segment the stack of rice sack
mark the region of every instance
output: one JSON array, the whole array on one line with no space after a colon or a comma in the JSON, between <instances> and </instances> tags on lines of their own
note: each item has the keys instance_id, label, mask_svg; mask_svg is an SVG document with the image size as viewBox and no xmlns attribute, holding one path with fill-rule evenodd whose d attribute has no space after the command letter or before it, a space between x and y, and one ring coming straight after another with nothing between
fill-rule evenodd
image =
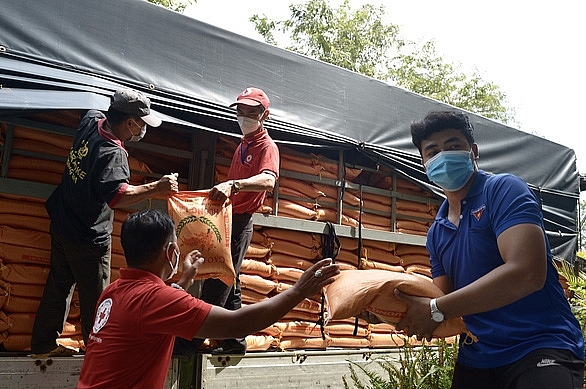
<instances>
[{"instance_id":1,"label":"stack of rice sack","mask_svg":"<svg viewBox=\"0 0 586 389\"><path fill-rule=\"evenodd\" d=\"M293 349L336 347L393 347L402 345L391 324L372 325L352 317L329 320L323 331L318 324L322 318L323 305L321 295L307 299L272 326L247 338L248 350L264 350L268 348ZM252 304L270 297L292 286L302 273L322 257L322 238L320 234L266 227L258 227L255 232L241 269L241 278L243 304ZM430 200L419 202L404 200L393 202L390 196L377 194L377 190L362 190L362 214L360 214L360 191L344 189L340 224L358 227L360 220L364 228L425 235L437 210L428 193L405 180L397 179L394 186L388 173L370 172L346 168L345 177L347 181L387 191L392 190ZM279 216L338 223L337 206L338 188L329 184L338 177L338 163L321 156L301 153L281 147L281 173L276 194L278 198L277 210L270 195L259 212L275 213ZM400 273L415 273L419 276L430 277L429 256L424 247L365 239L360 247L357 239L340 237L341 248L336 259L342 270L381 270ZM236 140L223 138L218 142L216 172L216 182L226 181L229 161L238 144ZM289 177L286 172L294 172L330 180L302 180ZM395 226L391 220L391 210L395 207Z\"/></svg>"},{"instance_id":2,"label":"stack of rice sack","mask_svg":"<svg viewBox=\"0 0 586 389\"><path fill-rule=\"evenodd\" d=\"M302 302L278 322L258 333L247 337L249 350L266 350L270 348L285 349L321 349L327 347L354 348L367 347L374 348L402 346L402 338L398 336L391 324L369 324L362 320L357 320L352 316L330 319L322 330L319 324L322 318L322 311L325 307L320 296L315 296ZM244 305L258 302L271 297L292 286L302 273L322 257L322 235L306 232L267 227L255 228L252 242L246 254L241 270L242 297ZM417 277L431 284L429 276L429 257L424 247L369 240L363 240L363 256L358 257L358 240L339 236L341 249L335 260L343 271L356 271L371 270L403 274L409 277ZM428 263L421 266L427 271L419 272L413 271L414 260Z\"/></svg>"},{"instance_id":3,"label":"stack of rice sack","mask_svg":"<svg viewBox=\"0 0 586 389\"><path fill-rule=\"evenodd\" d=\"M50 222L42 200L2 195L0 199L0 213L2 221L0 225L0 339L4 339L0 346L7 351L30 351L30 341L33 325L50 267L50 257L51 239L49 233ZM81 334L79 301L76 290L71 302L68 318L59 342L72 347L82 347L83 343Z\"/></svg>"},{"instance_id":4,"label":"stack of rice sack","mask_svg":"<svg viewBox=\"0 0 586 389\"><path fill-rule=\"evenodd\" d=\"M69 136L51 133L19 126L15 126L12 141L12 151L8 166L8 178L56 185L60 183L66 159L69 153L73 138ZM147 177L152 172L147 165L130 155L128 160L131 171L131 184L142 184L152 180ZM1 138L5 139L7 135L7 126L0 123Z\"/></svg>"},{"instance_id":5,"label":"stack of rice sack","mask_svg":"<svg viewBox=\"0 0 586 389\"><path fill-rule=\"evenodd\" d=\"M243 304L253 304L273 296L291 287L305 270L322 257L320 236L305 232L285 230L276 228L255 229L252 242L244 259L240 276L242 291ZM322 349L328 347L342 347L355 348L368 347L368 323L360 321L354 336L355 322L352 318L328 323L323 329L319 324L322 312L322 299L320 294L304 300L277 322L260 332L247 337L249 350L265 350L269 348L286 349ZM355 269L355 265L340 262L342 268Z\"/></svg>"},{"instance_id":6,"label":"stack of rice sack","mask_svg":"<svg viewBox=\"0 0 586 389\"><path fill-rule=\"evenodd\" d=\"M337 180L340 174L338 161L332 160L322 155L304 153L285 147L280 147L281 158L280 163L281 175L278 188L279 198L277 214L283 216L336 223L338 222L337 208L338 188L323 183L322 179ZM342 173L346 181L350 182L360 175L361 170L345 166ZM357 226L357 221L344 210L340 216L342 225ZM287 172L299 173L313 176L316 180L306 181L287 177ZM360 201L354 196L346 192L343 197L344 203L357 206ZM273 206L270 198L267 198L268 205ZM302 217L297 217L300 211Z\"/></svg>"},{"instance_id":7,"label":"stack of rice sack","mask_svg":"<svg viewBox=\"0 0 586 389\"><path fill-rule=\"evenodd\" d=\"M408 180L396 176L394 183L392 173L383 167L376 172L344 167L344 177L347 183L364 184L362 193L356 189L344 188L342 195L342 209L339 219L339 224L357 227L361 221L362 226L369 229L398 232L425 236L437 213L439 203L433 200L431 194ZM339 188L331 184L332 180L338 180L339 172L338 162L320 155L303 153L286 147L280 147L281 156L280 165L280 177L278 183L278 209L275 210L274 198L270 194L266 197L264 206L258 212L299 219L338 223L338 194ZM236 139L220 137L217 145L216 156L222 158L224 162L215 164L216 182L225 181L229 168L228 164L238 144ZM412 199L394 199L388 195L376 193L386 191L395 191L403 195L415 196ZM304 180L289 177L291 172L312 176L314 180ZM394 207L395 221L391 218Z\"/></svg>"},{"instance_id":8,"label":"stack of rice sack","mask_svg":"<svg viewBox=\"0 0 586 389\"><path fill-rule=\"evenodd\" d=\"M374 192L366 188L362 191L363 209L362 221L364 227L377 230L392 231L425 236L439 209L438 201L432 199L432 195L424 189L413 183L399 176L392 177L392 172L382 165L378 171L364 171L352 181L356 184L360 184L372 188L376 188ZM394 199L389 196L375 193L377 188L397 193L399 197ZM349 189L348 191L358 197L360 195L357 190ZM390 221L393 209L395 213L395 224Z\"/></svg>"}]
</instances>

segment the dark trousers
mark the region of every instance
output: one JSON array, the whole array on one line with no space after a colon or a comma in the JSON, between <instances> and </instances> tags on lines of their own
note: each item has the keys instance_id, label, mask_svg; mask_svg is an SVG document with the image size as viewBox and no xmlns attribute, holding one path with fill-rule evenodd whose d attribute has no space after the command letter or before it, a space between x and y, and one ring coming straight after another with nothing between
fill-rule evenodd
<instances>
[{"instance_id":1,"label":"dark trousers","mask_svg":"<svg viewBox=\"0 0 586 389\"><path fill-rule=\"evenodd\" d=\"M77 284L78 290L83 338L86 345L93 324L96 305L101 293L110 281L111 245L103 246L96 246L88 243L69 240L51 229L51 264L50 269L34 324L31 342L31 353L38 353L48 352L56 347L56 339L60 336L65 322L69 314L69 309L74 289Z\"/></svg>"},{"instance_id":2,"label":"dark trousers","mask_svg":"<svg viewBox=\"0 0 586 389\"><path fill-rule=\"evenodd\" d=\"M583 389L584 361L578 358L568 351L555 349L540 349L532 352L520 360L512 364L490 369L481 369L467 367L456 363L452 385L452 389L553 389Z\"/></svg>"}]
</instances>

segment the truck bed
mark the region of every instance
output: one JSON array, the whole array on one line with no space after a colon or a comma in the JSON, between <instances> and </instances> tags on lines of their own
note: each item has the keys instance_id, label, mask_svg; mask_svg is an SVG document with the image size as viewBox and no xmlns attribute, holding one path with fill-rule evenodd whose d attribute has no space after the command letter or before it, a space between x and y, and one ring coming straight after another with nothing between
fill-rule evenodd
<instances>
[{"instance_id":1,"label":"truck bed","mask_svg":"<svg viewBox=\"0 0 586 389\"><path fill-rule=\"evenodd\" d=\"M368 365L369 370L381 370L371 361L376 358L397 358L400 351L396 349L328 349L326 350L302 350L279 352L250 352L243 355L232 355L214 356L207 354L201 354L190 360L173 358L170 365L165 389L185 389L250 388L260 389L265 388L343 388L342 376L350 377L350 361L364 366ZM75 388L83 361L83 356L78 356L63 358L35 359L23 354L0 354L0 389L28 388L43 389L62 389Z\"/></svg>"}]
</instances>

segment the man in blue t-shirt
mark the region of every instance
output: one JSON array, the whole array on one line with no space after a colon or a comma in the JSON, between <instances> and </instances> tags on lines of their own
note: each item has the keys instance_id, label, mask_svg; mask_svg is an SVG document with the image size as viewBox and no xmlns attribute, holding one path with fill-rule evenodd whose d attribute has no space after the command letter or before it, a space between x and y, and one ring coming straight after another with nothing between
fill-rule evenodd
<instances>
[{"instance_id":1,"label":"man in blue t-shirt","mask_svg":"<svg viewBox=\"0 0 586 389\"><path fill-rule=\"evenodd\" d=\"M436 299L422 298L395 291L397 296L408 304L408 311L396 328L409 334L429 340L434 329L444 320L462 316L469 331L479 340L472 343L462 336L452 385L452 389L475 388L515 389L526 388L582 388L584 363L583 335L561 287L543 224L540 202L524 181L510 174L493 175L477 169L479 151L474 139L473 128L465 114L453 111L432 111L422 120L411 124L412 142L419 150L429 179L444 190L446 198L427 236L427 248L430 254L433 281L446 295Z\"/></svg>"},{"instance_id":2,"label":"man in blue t-shirt","mask_svg":"<svg viewBox=\"0 0 586 389\"><path fill-rule=\"evenodd\" d=\"M110 280L111 238L113 227L113 209L126 207L150 198L156 194L166 194L178 191L177 174L166 174L157 181L141 185L129 184L130 173L124 141L140 141L147 131L147 125L158 127L162 120L151 112L149 99L140 92L132 89L120 89L113 94L109 109L105 114L96 110L89 110L81 120L68 156L61 182L46 201L46 208L51 220L51 266L33 328L31 343L32 358L42 358L73 355L75 350L57 344L56 341L62 331L74 288L78 287L83 338L86 345L93 322L94 313L99 296Z\"/></svg>"}]
</instances>

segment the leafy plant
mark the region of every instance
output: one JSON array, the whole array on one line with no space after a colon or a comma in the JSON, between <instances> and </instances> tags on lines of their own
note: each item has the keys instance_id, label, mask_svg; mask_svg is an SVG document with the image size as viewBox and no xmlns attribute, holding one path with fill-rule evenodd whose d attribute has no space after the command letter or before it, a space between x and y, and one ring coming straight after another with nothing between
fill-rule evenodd
<instances>
[{"instance_id":1,"label":"leafy plant","mask_svg":"<svg viewBox=\"0 0 586 389\"><path fill-rule=\"evenodd\" d=\"M579 270L575 270L573 266L567 261L556 257L556 263L559 273L566 281L571 294L569 301L572 307L573 312L580 324L583 334L586 333L586 272ZM584 252L578 252L577 256L582 259L586 259Z\"/></svg>"},{"instance_id":2,"label":"leafy plant","mask_svg":"<svg viewBox=\"0 0 586 389\"><path fill-rule=\"evenodd\" d=\"M566 281L571 294L569 301L572 307L572 310L580 325L582 333L586 335L586 272L581 270L577 270L567 261L557 257L555 263L556 263L559 273ZM586 259L586 253L578 251L577 256L582 261ZM584 384L586 384L586 365L585 368L585 379Z\"/></svg>"},{"instance_id":3,"label":"leafy plant","mask_svg":"<svg viewBox=\"0 0 586 389\"><path fill-rule=\"evenodd\" d=\"M457 343L449 343L444 339L435 340L428 344L424 340L421 346L414 346L409 343L409 338L404 338L404 344L398 358L391 358L387 357L374 359L373 363L378 365L384 374L380 374L372 368L351 362L349 381L344 375L342 378L345 389L355 388L361 389L447 389L451 387L453 372L457 357ZM363 373L368 382L364 383L359 372Z\"/></svg>"}]
</instances>

